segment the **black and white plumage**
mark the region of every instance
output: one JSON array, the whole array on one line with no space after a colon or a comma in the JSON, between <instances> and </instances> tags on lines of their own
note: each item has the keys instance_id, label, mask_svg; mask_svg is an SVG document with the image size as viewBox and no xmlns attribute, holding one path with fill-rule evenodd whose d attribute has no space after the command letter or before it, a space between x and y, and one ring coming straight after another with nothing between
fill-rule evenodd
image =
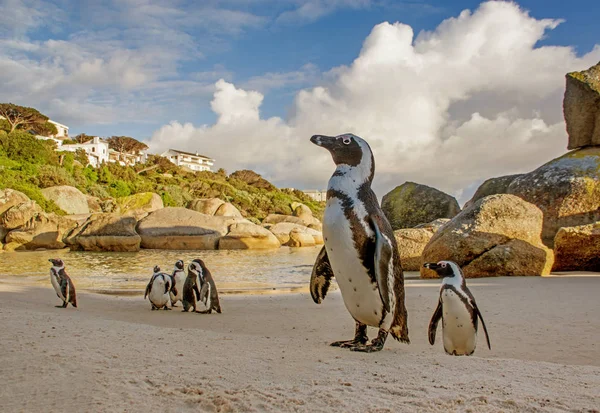
<instances>
[{"instance_id":1,"label":"black and white plumage","mask_svg":"<svg viewBox=\"0 0 600 413\"><path fill-rule=\"evenodd\" d=\"M168 274L160 272L160 266L155 266L153 270L153 274L146 288L144 298L148 297L152 306L152 310L164 309L165 310L171 310L167 305L170 299L170 295L169 294L173 286L172 277Z\"/></svg>"},{"instance_id":2,"label":"black and white plumage","mask_svg":"<svg viewBox=\"0 0 600 413\"><path fill-rule=\"evenodd\" d=\"M58 297L63 301L63 305L57 305L56 308L66 308L70 302L73 307L77 308L77 304L75 287L72 281L66 272L64 263L62 259L48 259L52 264L50 271L51 283Z\"/></svg>"},{"instance_id":3,"label":"black and white plumage","mask_svg":"<svg viewBox=\"0 0 600 413\"><path fill-rule=\"evenodd\" d=\"M480 311L471 292L466 285L465 279L459 266L453 261L441 261L437 263L425 263L425 267L435 271L443 279L437 307L430 322L428 334L430 344L434 346L437 326L440 319L442 320L442 329L444 349L447 354L454 355L471 355L475 351L477 338L478 319L480 319L485 333L488 346L490 350L491 348L488 332Z\"/></svg>"},{"instance_id":4,"label":"black and white plumage","mask_svg":"<svg viewBox=\"0 0 600 413\"><path fill-rule=\"evenodd\" d=\"M405 305L404 278L396 242L392 228L382 211L371 187L375 169L375 162L371 149L366 141L352 134L346 134L333 137L315 134L310 141L330 151L337 168L328 182L327 202L323 220L324 246L316 260L311 277L310 289L314 302L319 303L324 299L332 279L335 275L346 307L356 322L355 339L332 343L333 346L347 347L353 350L369 352L382 350L389 332L397 340L408 343L407 311ZM378 336L368 345L367 326L379 328Z\"/></svg>"},{"instance_id":5,"label":"black and white plumage","mask_svg":"<svg viewBox=\"0 0 600 413\"><path fill-rule=\"evenodd\" d=\"M184 266L184 262L182 260L178 260L175 264L174 270L172 276L173 284L172 288L170 292L171 306L175 308L175 304L179 301L182 301L183 297L183 288L186 277Z\"/></svg>"},{"instance_id":6,"label":"black and white plumage","mask_svg":"<svg viewBox=\"0 0 600 413\"><path fill-rule=\"evenodd\" d=\"M198 312L203 314L210 313L214 310L218 313L222 312L218 296L218 292L212 276L205 264L201 259L195 259L188 265L188 271L197 275L200 286L199 301L205 305L206 309Z\"/></svg>"}]
</instances>

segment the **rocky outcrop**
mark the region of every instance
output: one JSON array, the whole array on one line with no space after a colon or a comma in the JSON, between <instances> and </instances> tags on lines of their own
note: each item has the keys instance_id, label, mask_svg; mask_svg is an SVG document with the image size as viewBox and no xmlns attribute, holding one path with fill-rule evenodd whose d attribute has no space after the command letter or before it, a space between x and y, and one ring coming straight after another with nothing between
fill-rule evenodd
<instances>
[{"instance_id":1,"label":"rocky outcrop","mask_svg":"<svg viewBox=\"0 0 600 413\"><path fill-rule=\"evenodd\" d=\"M207 199L195 199L189 202L187 208L207 215L215 215L216 211L226 202L222 200L217 198L211 198Z\"/></svg>"},{"instance_id":2,"label":"rocky outcrop","mask_svg":"<svg viewBox=\"0 0 600 413\"><path fill-rule=\"evenodd\" d=\"M555 261L553 271L600 271L600 222L581 226L560 228L555 237L554 245Z\"/></svg>"},{"instance_id":3,"label":"rocky outcrop","mask_svg":"<svg viewBox=\"0 0 600 413\"><path fill-rule=\"evenodd\" d=\"M71 186L53 186L41 190L42 194L46 199L54 202L57 206L68 214L83 214L90 213L86 196L76 188Z\"/></svg>"},{"instance_id":4,"label":"rocky outcrop","mask_svg":"<svg viewBox=\"0 0 600 413\"><path fill-rule=\"evenodd\" d=\"M323 238L322 233L318 231L299 224L286 222L282 222L277 224L272 225L266 224L269 226L268 228L277 238L282 245L291 246L290 241L292 232L300 232L306 234L312 238L312 245L319 244L323 244ZM311 243L307 241L303 244L308 244ZM297 239L302 238L298 236Z\"/></svg>"},{"instance_id":5,"label":"rocky outcrop","mask_svg":"<svg viewBox=\"0 0 600 413\"><path fill-rule=\"evenodd\" d=\"M158 194L150 192L145 192L115 199L120 214L133 215L141 218L149 213L163 208L164 206L162 199Z\"/></svg>"},{"instance_id":6,"label":"rocky outcrop","mask_svg":"<svg viewBox=\"0 0 600 413\"><path fill-rule=\"evenodd\" d=\"M90 251L139 251L140 247L141 237L136 233L135 229L137 221L133 216L122 216L119 214L95 214L90 216L88 220L74 231L69 236L65 241L72 249Z\"/></svg>"},{"instance_id":7,"label":"rocky outcrop","mask_svg":"<svg viewBox=\"0 0 600 413\"><path fill-rule=\"evenodd\" d=\"M490 195L500 194L507 193L508 187L515 179L522 176L522 174L516 174L514 175L510 175L488 179L481 184L476 191L472 198L465 204L463 209L467 208L480 199Z\"/></svg>"},{"instance_id":8,"label":"rocky outcrop","mask_svg":"<svg viewBox=\"0 0 600 413\"><path fill-rule=\"evenodd\" d=\"M6 189L0 189L0 217L6 211L13 206L29 201L29 198L21 192L8 188Z\"/></svg>"},{"instance_id":9,"label":"rocky outcrop","mask_svg":"<svg viewBox=\"0 0 600 413\"><path fill-rule=\"evenodd\" d=\"M438 231L440 228L452 220L445 218L440 218L428 223L420 224L414 227L415 228L419 229L419 228L432 230L434 232Z\"/></svg>"},{"instance_id":10,"label":"rocky outcrop","mask_svg":"<svg viewBox=\"0 0 600 413\"><path fill-rule=\"evenodd\" d=\"M62 240L77 226L76 222L54 214L42 213L37 214L24 225L17 229L10 231L6 237L6 241L5 250L25 250L48 249L57 249L64 248L67 244Z\"/></svg>"},{"instance_id":11,"label":"rocky outcrop","mask_svg":"<svg viewBox=\"0 0 600 413\"><path fill-rule=\"evenodd\" d=\"M295 229L290 232L289 236L290 238L287 245L291 247L311 247L316 245L313 236L307 232L300 229Z\"/></svg>"},{"instance_id":12,"label":"rocky outcrop","mask_svg":"<svg viewBox=\"0 0 600 413\"><path fill-rule=\"evenodd\" d=\"M87 202L89 211L91 213L99 213L104 212L102 206L102 201L100 198L88 195L86 195Z\"/></svg>"},{"instance_id":13,"label":"rocky outcrop","mask_svg":"<svg viewBox=\"0 0 600 413\"><path fill-rule=\"evenodd\" d=\"M30 200L13 206L3 213L0 219L0 226L6 230L7 232L11 230L16 229L24 225L37 215L43 212L41 208L35 201Z\"/></svg>"},{"instance_id":14,"label":"rocky outcrop","mask_svg":"<svg viewBox=\"0 0 600 413\"><path fill-rule=\"evenodd\" d=\"M231 225L227 234L219 240L219 249L223 249L227 250L232 249L267 249L280 247L280 241L268 230L255 224L248 222L244 222Z\"/></svg>"},{"instance_id":15,"label":"rocky outcrop","mask_svg":"<svg viewBox=\"0 0 600 413\"><path fill-rule=\"evenodd\" d=\"M139 222L136 229L141 238L141 248L166 249L197 250L210 250L217 249L219 245L219 239L227 233L230 225L240 222L248 222L242 219L234 217L223 217L209 216L186 208L168 207L153 212Z\"/></svg>"},{"instance_id":16,"label":"rocky outcrop","mask_svg":"<svg viewBox=\"0 0 600 413\"><path fill-rule=\"evenodd\" d=\"M516 178L508 187L508 193L518 196L524 200L537 206L542 211L544 216L542 234L542 239L546 246L552 247L555 235L561 227L569 227L589 224L600 221L600 147L591 147L570 152L547 163L534 171Z\"/></svg>"},{"instance_id":17,"label":"rocky outcrop","mask_svg":"<svg viewBox=\"0 0 600 413\"><path fill-rule=\"evenodd\" d=\"M381 206L384 213L390 222L394 230L405 228L411 228L419 224L433 221L439 218L451 218L455 216L460 212L460 208L455 198L431 187L410 182L407 182L397 187L383 197Z\"/></svg>"},{"instance_id":18,"label":"rocky outcrop","mask_svg":"<svg viewBox=\"0 0 600 413\"><path fill-rule=\"evenodd\" d=\"M568 149L574 149L587 146L600 146L600 62L586 71L568 73L566 76L566 88L563 103L563 109L567 132L569 136Z\"/></svg>"},{"instance_id":19,"label":"rocky outcrop","mask_svg":"<svg viewBox=\"0 0 600 413\"><path fill-rule=\"evenodd\" d=\"M553 265L553 252L543 245L540 236L542 228L543 215L539 208L515 196L504 194L499 194L483 198L464 210L435 233L423 251L423 262L437 262L441 260L452 260L460 265L466 277L505 276L513 275L524 276L548 275ZM436 274L432 271L421 267L421 276L427 278L435 278Z\"/></svg>"}]
</instances>

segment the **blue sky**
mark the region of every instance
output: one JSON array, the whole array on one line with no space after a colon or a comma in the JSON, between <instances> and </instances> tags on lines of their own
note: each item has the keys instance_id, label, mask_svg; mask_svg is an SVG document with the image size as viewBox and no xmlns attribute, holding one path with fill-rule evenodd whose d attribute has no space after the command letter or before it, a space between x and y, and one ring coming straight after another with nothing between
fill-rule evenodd
<instances>
[{"instance_id":1,"label":"blue sky","mask_svg":"<svg viewBox=\"0 0 600 413\"><path fill-rule=\"evenodd\" d=\"M533 43L518 54L523 66L532 65L531 71L544 70L536 90L529 90L522 96L507 97L508 90L520 95L519 85L504 83L520 69L508 68L488 80L437 97L425 90L424 97L442 105L429 113L439 132L408 126L405 132L414 136L404 140L389 136L368 124L338 118L339 134L347 129L372 131L375 141L388 141L393 148L404 148L420 141L419 151L436 142L447 142L450 134L473 125L475 112L496 123L505 113L512 125L525 120L541 120L548 129L556 126L561 83L565 70L582 69L600 60L596 44L600 42L600 12L594 1L583 0L574 5L563 1L529 0L503 7L493 4L489 7L473 1L309 0L249 0L165 1L131 0L82 1L0 0L0 87L1 99L38 108L53 119L71 126L71 134L126 135L150 141L159 151L167 144L166 130L183 149L210 149L217 160L228 156L209 142L218 138L227 147L245 144L239 136L249 130L261 137L266 133L289 135L288 139L299 139L300 120L320 126L299 99L304 95L316 100L321 87L329 99L378 99L343 82L346 77L360 83L368 71L359 64L361 54L380 64L380 60L367 52L383 48L380 43L403 44L401 27L392 25L397 22L412 29L413 38L407 40L419 57L409 67L422 64L424 55L441 68L433 42L419 42L419 32L430 32L442 44L444 35L467 48L478 35L488 41L480 50L503 49L504 36L526 39ZM227 168L255 167L278 183L298 186L317 185L322 176L307 174L302 180L283 172L285 164L301 165L302 159L285 160L283 167L268 167L256 157L239 156L240 162L226 161ZM481 170L473 171L468 179L446 180L426 174L421 179L464 197L463 190L488 177ZM222 112L245 110L257 125L226 129L230 135L219 129L219 113L213 108L216 100ZM395 171L384 165L387 176L381 186L387 189L404 176L420 178L415 168ZM531 167L536 160L522 162L490 173L519 171ZM410 90L417 97L422 92L396 78L389 90ZM562 60L554 73L546 62L540 63L539 54ZM511 54L497 53L495 66L502 67ZM554 155L564 149L557 146L544 155ZM382 75L380 85L385 94L387 78ZM216 87L219 78L231 86ZM280 137L271 135L265 142L275 142ZM164 129L173 121L177 121L174 129ZM458 18L467 9L471 17ZM491 64L473 60L470 65ZM485 96L486 107L477 106ZM499 24L509 27L504 34ZM337 130L323 121L323 127ZM221 89L221 100L214 98ZM309 151L307 156L321 156ZM468 60L481 53L470 54Z\"/></svg>"}]
</instances>

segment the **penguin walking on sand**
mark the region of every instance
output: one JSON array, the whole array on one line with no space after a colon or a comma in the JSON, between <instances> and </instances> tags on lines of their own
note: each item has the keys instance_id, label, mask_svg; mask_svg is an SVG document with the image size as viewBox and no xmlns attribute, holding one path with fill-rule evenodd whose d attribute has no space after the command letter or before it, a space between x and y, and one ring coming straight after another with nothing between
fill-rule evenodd
<instances>
[{"instance_id":1,"label":"penguin walking on sand","mask_svg":"<svg viewBox=\"0 0 600 413\"><path fill-rule=\"evenodd\" d=\"M205 264L201 259L194 259L188 267L188 272L196 275L200 283L200 294L198 301L201 301L205 305L206 310L197 312L204 314L210 314L213 310L218 313L222 313L221 309L216 286L212 276Z\"/></svg>"},{"instance_id":2,"label":"penguin walking on sand","mask_svg":"<svg viewBox=\"0 0 600 413\"><path fill-rule=\"evenodd\" d=\"M183 297L183 288L186 276L184 268L184 263L182 260L178 260L175 264L175 267L172 275L173 285L170 293L171 306L175 308L177 301L182 301Z\"/></svg>"},{"instance_id":3,"label":"penguin walking on sand","mask_svg":"<svg viewBox=\"0 0 600 413\"><path fill-rule=\"evenodd\" d=\"M478 324L480 318L486 337L488 348L492 350L486 326L476 303L474 297L466 285L465 279L459 266L453 261L441 261L437 263L425 263L424 267L435 271L443 279L437 307L430 322L428 333L430 345L434 345L435 341L437 325L441 318L444 349L447 354L459 356L464 355L472 355L476 347Z\"/></svg>"},{"instance_id":4,"label":"penguin walking on sand","mask_svg":"<svg viewBox=\"0 0 600 413\"><path fill-rule=\"evenodd\" d=\"M171 310L167 305L169 301L170 297L169 293L173 286L172 277L168 274L160 272L160 267L155 265L152 277L146 288L144 298L148 297L152 306L151 310L160 310L158 309Z\"/></svg>"},{"instance_id":5,"label":"penguin walking on sand","mask_svg":"<svg viewBox=\"0 0 600 413\"><path fill-rule=\"evenodd\" d=\"M328 183L327 200L323 221L324 247L320 252L314 265L309 288L313 299L318 304L324 299L333 276L337 281L346 307L356 322L355 336L353 340L335 342L330 345L365 352L374 352L382 349L389 333L398 341L409 343L403 272L393 230L381 209L371 186L374 177L375 163L371 148L365 140L352 134L345 134L333 137L318 135L311 136L311 142L328 150L332 155L336 168ZM378 336L368 344L367 325L379 329Z\"/></svg>"},{"instance_id":6,"label":"penguin walking on sand","mask_svg":"<svg viewBox=\"0 0 600 413\"><path fill-rule=\"evenodd\" d=\"M58 297L63 301L63 305L57 305L56 308L66 308L69 302L73 307L77 308L77 304L75 287L72 281L66 272L64 263L62 259L49 259L48 261L52 263L52 266L50 270L51 283Z\"/></svg>"}]
</instances>

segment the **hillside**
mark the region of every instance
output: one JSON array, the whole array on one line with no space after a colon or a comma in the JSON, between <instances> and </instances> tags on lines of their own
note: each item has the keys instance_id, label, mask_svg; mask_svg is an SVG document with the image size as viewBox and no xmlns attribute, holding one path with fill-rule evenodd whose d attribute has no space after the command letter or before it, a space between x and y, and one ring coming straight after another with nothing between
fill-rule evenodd
<instances>
[{"instance_id":1,"label":"hillside","mask_svg":"<svg viewBox=\"0 0 600 413\"><path fill-rule=\"evenodd\" d=\"M218 198L231 203L246 217L261 220L270 213L291 214L291 203L300 202L308 206L316 217L322 217L324 204L313 200L298 190L280 190L251 170L238 171L229 175L222 169L216 172L190 172L176 166L163 157L149 156L147 163L133 166L122 166L112 163L96 168L91 167L84 152L56 152L55 142L37 139L28 133L18 130L9 133L0 129L0 189L9 188L19 190L34 200L47 212L65 213L51 201L47 201L41 194L41 189L58 185L69 185L77 188L85 194L107 200L143 192L153 192L161 196L165 206L185 206L194 198Z\"/></svg>"}]
</instances>

